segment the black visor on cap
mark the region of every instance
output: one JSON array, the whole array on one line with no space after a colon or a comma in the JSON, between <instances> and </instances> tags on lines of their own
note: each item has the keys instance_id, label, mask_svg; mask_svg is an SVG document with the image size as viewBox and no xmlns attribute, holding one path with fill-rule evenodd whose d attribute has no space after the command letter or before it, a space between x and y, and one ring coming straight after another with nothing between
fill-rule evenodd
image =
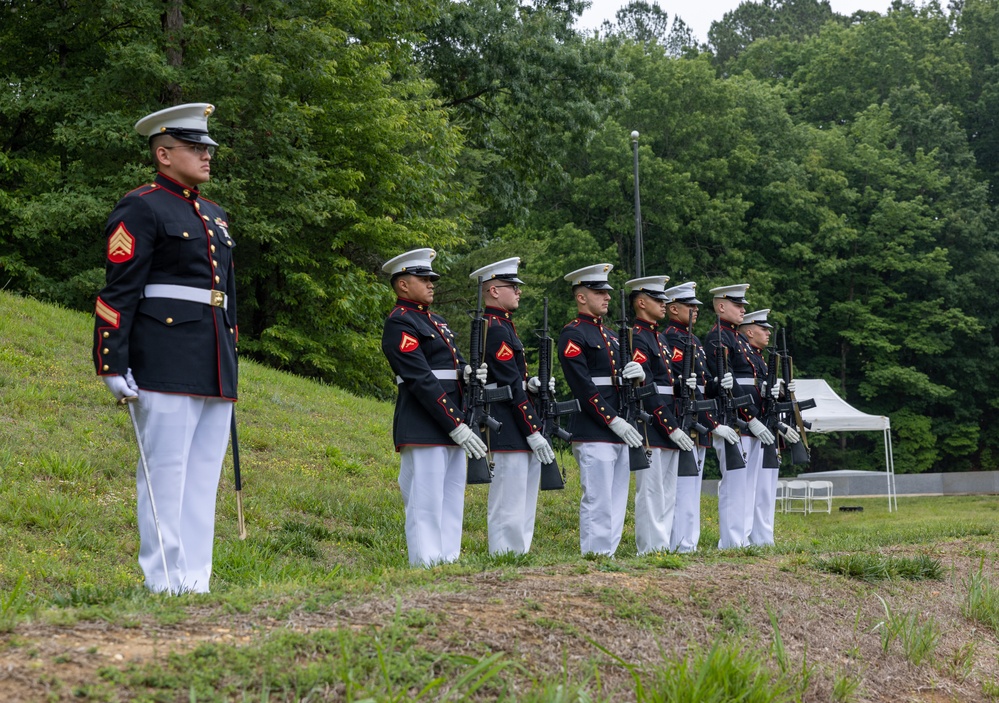
<instances>
[{"instance_id":1,"label":"black visor on cap","mask_svg":"<svg viewBox=\"0 0 999 703\"><path fill-rule=\"evenodd\" d=\"M593 290L613 290L613 287L606 281L583 281L576 285L580 285Z\"/></svg>"},{"instance_id":2,"label":"black visor on cap","mask_svg":"<svg viewBox=\"0 0 999 703\"><path fill-rule=\"evenodd\" d=\"M217 142L211 139L206 131L177 128L166 128L164 131L156 133L150 136L150 140L156 136L167 135L184 141L212 146L218 146Z\"/></svg>"},{"instance_id":3,"label":"black visor on cap","mask_svg":"<svg viewBox=\"0 0 999 703\"><path fill-rule=\"evenodd\" d=\"M644 294L656 300L663 301L668 300L668 297L664 292L660 291L652 291L640 289L635 292Z\"/></svg>"},{"instance_id":4,"label":"black visor on cap","mask_svg":"<svg viewBox=\"0 0 999 703\"><path fill-rule=\"evenodd\" d=\"M498 281L508 282L520 285L525 283L521 280L514 274L499 274L494 277L490 279L487 283L492 283Z\"/></svg>"},{"instance_id":5,"label":"black visor on cap","mask_svg":"<svg viewBox=\"0 0 999 703\"><path fill-rule=\"evenodd\" d=\"M434 281L438 280L441 275L426 267L414 267L398 272L393 275L393 280L404 275L411 275L424 278L429 278Z\"/></svg>"}]
</instances>

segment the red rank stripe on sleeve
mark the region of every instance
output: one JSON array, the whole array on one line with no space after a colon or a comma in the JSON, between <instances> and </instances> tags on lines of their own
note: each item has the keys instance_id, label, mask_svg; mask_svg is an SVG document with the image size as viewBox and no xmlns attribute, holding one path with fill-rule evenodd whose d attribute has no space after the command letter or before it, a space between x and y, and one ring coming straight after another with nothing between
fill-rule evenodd
<instances>
[{"instance_id":1,"label":"red rank stripe on sleeve","mask_svg":"<svg viewBox=\"0 0 999 703\"><path fill-rule=\"evenodd\" d=\"M633 355L633 360L639 364L644 363L649 359L640 349L635 349Z\"/></svg>"},{"instance_id":2,"label":"red rank stripe on sleeve","mask_svg":"<svg viewBox=\"0 0 999 703\"><path fill-rule=\"evenodd\" d=\"M407 353L416 350L419 346L418 340L413 336L403 331L399 347L400 352Z\"/></svg>"},{"instance_id":3,"label":"red rank stripe on sleeve","mask_svg":"<svg viewBox=\"0 0 999 703\"><path fill-rule=\"evenodd\" d=\"M108 260L116 264L125 262L129 260L133 257L135 248L135 239L128 231L123 222L119 224L108 240L107 251Z\"/></svg>"},{"instance_id":4,"label":"red rank stripe on sleeve","mask_svg":"<svg viewBox=\"0 0 999 703\"><path fill-rule=\"evenodd\" d=\"M503 342L500 347L497 351L495 355L497 360L502 361L508 361L514 357L514 353L511 347L505 342Z\"/></svg>"},{"instance_id":5,"label":"red rank stripe on sleeve","mask_svg":"<svg viewBox=\"0 0 999 703\"><path fill-rule=\"evenodd\" d=\"M573 341L569 340L563 352L565 357L569 358L573 358L581 354L582 350L580 346Z\"/></svg>"},{"instance_id":6,"label":"red rank stripe on sleeve","mask_svg":"<svg viewBox=\"0 0 999 703\"><path fill-rule=\"evenodd\" d=\"M682 361L684 357L684 353L682 349L678 347L674 347L672 354L671 361L674 362L678 362Z\"/></svg>"}]
</instances>

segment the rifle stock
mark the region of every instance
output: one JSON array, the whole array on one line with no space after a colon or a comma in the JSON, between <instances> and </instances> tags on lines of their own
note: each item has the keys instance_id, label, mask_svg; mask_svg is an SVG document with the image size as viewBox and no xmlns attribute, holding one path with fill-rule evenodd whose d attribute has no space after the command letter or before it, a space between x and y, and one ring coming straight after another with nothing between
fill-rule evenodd
<instances>
[{"instance_id":1,"label":"rifle stock","mask_svg":"<svg viewBox=\"0 0 999 703\"><path fill-rule=\"evenodd\" d=\"M466 422L470 427L486 434L486 444L489 445L488 433L502 431L502 423L491 416L488 409L490 403L508 401L512 400L512 392L509 386L487 390L479 380L476 373L481 364L485 353L486 331L482 302L482 278L478 277L477 306L471 313L470 353L469 362L473 372L469 374L466 396ZM486 484L491 482L494 466L491 451L481 459L467 458L467 484Z\"/></svg>"},{"instance_id":2,"label":"rifle stock","mask_svg":"<svg viewBox=\"0 0 999 703\"><path fill-rule=\"evenodd\" d=\"M752 405L752 396L742 396L737 399L731 389L720 389L717 410L719 417L719 422L730 427L736 426L741 430L746 429L747 423L738 417L737 408ZM716 365L719 382L724 375L729 372L728 361L728 349L722 342L722 328L720 316L717 319L718 337L715 343ZM746 467L746 458L743 453L740 444L725 443L726 470L738 470Z\"/></svg>"},{"instance_id":3,"label":"rifle stock","mask_svg":"<svg viewBox=\"0 0 999 703\"><path fill-rule=\"evenodd\" d=\"M642 425L648 426L652 418L642 407L641 400L655 393L655 385L648 385L638 389L634 383L621 378L620 371L616 379L621 400L620 405L625 420L642 433ZM622 289L620 298L621 302L621 318L619 322L619 360L621 369L632 360L632 346L631 329L627 322L625 291ZM647 435L644 446L629 447L629 462L631 472L649 468L651 452L648 447Z\"/></svg>"},{"instance_id":4,"label":"rifle stock","mask_svg":"<svg viewBox=\"0 0 999 703\"><path fill-rule=\"evenodd\" d=\"M700 412L714 410L714 402L704 400L697 400L695 391L686 384L693 371L693 366L696 350L692 328L693 322L693 308L688 310L688 330L687 339L684 345L683 363L681 372L680 387L680 428L695 440L695 446L693 450L680 452L678 466L678 476L696 476L702 468L697 461L697 438L700 434L709 432L708 428L700 424L697 419Z\"/></svg>"},{"instance_id":5,"label":"rifle stock","mask_svg":"<svg viewBox=\"0 0 999 703\"><path fill-rule=\"evenodd\" d=\"M774 442L769 445L764 445L762 449L762 468L779 468L780 462L780 455L778 449L778 436L779 416L777 410L778 403L771 394L771 389L775 387L778 382L778 370L780 357L776 347L776 336L772 334L770 347L768 351L766 388L762 398L762 404L760 419L775 438Z\"/></svg>"},{"instance_id":6,"label":"rifle stock","mask_svg":"<svg viewBox=\"0 0 999 703\"><path fill-rule=\"evenodd\" d=\"M814 399L800 401L796 400L796 394L788 390L790 412L789 414L800 436L800 441L793 443L789 443L788 447L791 453L791 465L805 465L810 463L810 449L807 442L806 429L810 429L811 424L803 419L801 415L801 410L816 407ZM793 365L792 358L787 347L785 327L782 331L782 343L783 349L781 353L782 363L782 378L786 387L793 379Z\"/></svg>"},{"instance_id":7,"label":"rifle stock","mask_svg":"<svg viewBox=\"0 0 999 703\"><path fill-rule=\"evenodd\" d=\"M538 377L539 385L537 410L541 418L541 433L551 444L556 437L567 443L571 440L571 434L560 426L560 416L578 413L582 410L577 399L560 402L556 401L550 389L550 382L552 375L552 339L549 335L548 312L548 297L544 301L542 327L538 333L539 344L538 357L539 364ZM565 487L565 473L558 465L557 460L541 465L540 490L559 490Z\"/></svg>"}]
</instances>

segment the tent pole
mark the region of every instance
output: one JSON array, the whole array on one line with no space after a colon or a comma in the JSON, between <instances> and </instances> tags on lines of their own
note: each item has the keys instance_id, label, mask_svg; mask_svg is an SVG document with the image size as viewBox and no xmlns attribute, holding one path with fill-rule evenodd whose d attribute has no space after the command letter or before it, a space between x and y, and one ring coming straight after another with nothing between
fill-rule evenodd
<instances>
[{"instance_id":1,"label":"tent pole","mask_svg":"<svg viewBox=\"0 0 999 703\"><path fill-rule=\"evenodd\" d=\"M889 443L891 466L892 476L893 498L896 513L898 509L897 504L897 487L894 464L893 451L893 444L889 427Z\"/></svg>"}]
</instances>

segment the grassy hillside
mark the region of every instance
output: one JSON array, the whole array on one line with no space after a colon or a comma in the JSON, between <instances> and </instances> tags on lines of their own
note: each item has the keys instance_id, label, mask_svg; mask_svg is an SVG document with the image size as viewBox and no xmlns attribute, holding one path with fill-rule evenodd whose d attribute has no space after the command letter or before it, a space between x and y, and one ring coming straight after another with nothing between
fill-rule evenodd
<instances>
[{"instance_id":1,"label":"grassy hillside","mask_svg":"<svg viewBox=\"0 0 999 703\"><path fill-rule=\"evenodd\" d=\"M8 588L20 577L41 601L105 601L140 584L134 511L136 447L128 413L117 405L93 371L90 359L91 317L0 292L0 464L4 479L0 487L0 585ZM240 400L236 407L239 424L244 507L250 538L241 543L236 537L234 492L228 455L219 497L214 591L281 589L320 584L337 591L346 579L359 581L351 589L382 578L387 570L402 569L407 580L422 580L407 567L401 496L397 484L398 459L391 442L392 404L362 398L244 360L240 370ZM524 561L543 565L578 552L577 512L579 483L573 481L568 490L541 494L536 553ZM467 492L464 562L474 569L487 564L485 530L486 487L473 486Z\"/></svg>"},{"instance_id":2,"label":"grassy hillside","mask_svg":"<svg viewBox=\"0 0 999 703\"><path fill-rule=\"evenodd\" d=\"M899 513L888 514L884 499L858 500L865 512L777 516L777 548L717 551L717 504L704 497L700 554L636 557L630 510L618 559L584 560L578 553L578 481L570 457L568 490L541 494L535 547L527 557L492 559L486 553L485 486L468 487L462 560L429 570L408 568L395 456L390 437L392 406L247 362L241 364L239 419L248 540L238 541L230 464L220 488L212 594L175 597L148 594L141 586L134 509L136 450L130 420L94 374L90 360L91 317L0 292L0 700L199 701L396 700L420 697L445 700L732 700L736 689L749 701L898 700L925 690L943 692L932 700L999 701L999 544L999 499L989 497L901 499Z\"/></svg>"}]
</instances>

